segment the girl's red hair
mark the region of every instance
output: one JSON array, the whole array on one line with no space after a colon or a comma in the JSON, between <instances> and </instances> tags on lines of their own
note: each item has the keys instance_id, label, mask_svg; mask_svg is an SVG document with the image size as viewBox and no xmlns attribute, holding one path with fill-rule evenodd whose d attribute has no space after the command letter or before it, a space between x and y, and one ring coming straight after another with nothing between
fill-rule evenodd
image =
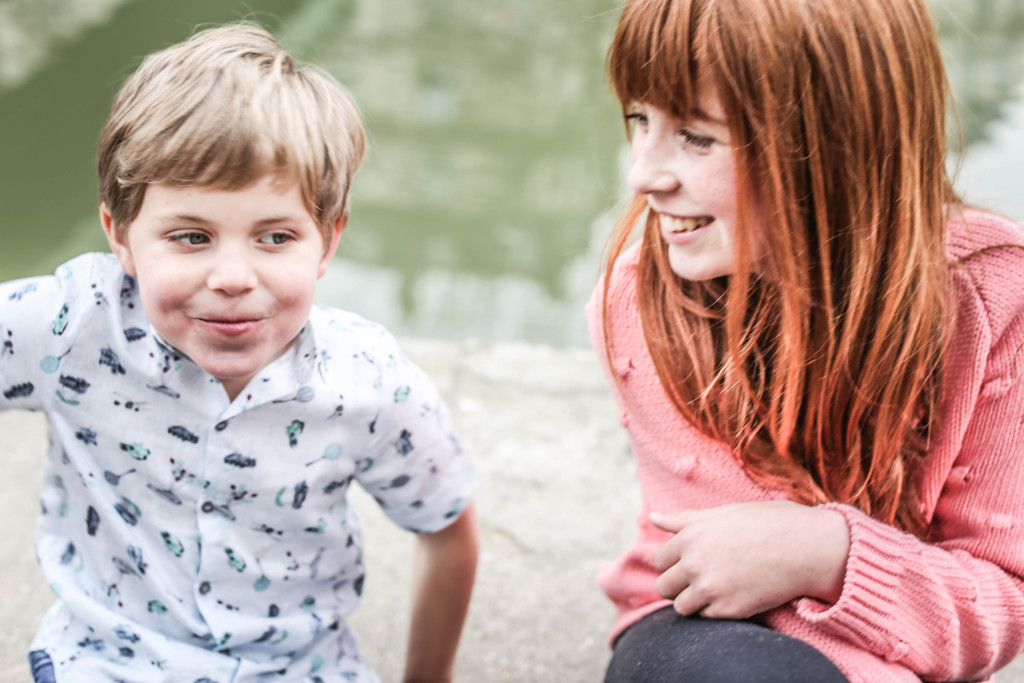
<instances>
[{"instance_id":1,"label":"girl's red hair","mask_svg":"<svg viewBox=\"0 0 1024 683\"><path fill-rule=\"evenodd\" d=\"M950 208L959 205L945 167L947 82L925 0L631 0L624 9L608 56L609 75L623 108L640 101L685 118L695 112L697 84L714 89L726 113L739 171L735 272L724 280L684 282L670 270L664 243L653 219L645 220L638 273L639 304L645 337L663 387L678 411L703 432L732 446L749 475L806 503L837 501L852 504L874 517L922 535L926 527L914 479L936 417L949 319L945 230ZM610 242L609 270L646 210L645 199L637 196ZM609 355L614 345L605 326Z\"/></svg>"}]
</instances>

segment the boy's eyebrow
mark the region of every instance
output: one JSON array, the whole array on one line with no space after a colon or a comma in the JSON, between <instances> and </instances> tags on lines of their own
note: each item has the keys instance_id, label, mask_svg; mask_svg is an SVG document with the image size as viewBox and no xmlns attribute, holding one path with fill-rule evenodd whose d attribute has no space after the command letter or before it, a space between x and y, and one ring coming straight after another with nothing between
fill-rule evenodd
<instances>
[{"instance_id":1,"label":"boy's eyebrow","mask_svg":"<svg viewBox=\"0 0 1024 683\"><path fill-rule=\"evenodd\" d=\"M168 224L175 223L189 223L205 225L211 224L215 222L198 215L187 213L174 213L172 214L160 215L155 218L159 221ZM293 222L301 220L301 216L284 214L277 216L272 216L258 220L255 225L262 227Z\"/></svg>"}]
</instances>

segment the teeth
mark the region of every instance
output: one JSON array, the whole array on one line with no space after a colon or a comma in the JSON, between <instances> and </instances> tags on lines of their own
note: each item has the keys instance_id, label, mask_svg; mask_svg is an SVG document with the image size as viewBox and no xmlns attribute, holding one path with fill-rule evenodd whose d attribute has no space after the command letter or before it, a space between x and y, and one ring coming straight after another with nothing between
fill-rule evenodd
<instances>
[{"instance_id":1,"label":"teeth","mask_svg":"<svg viewBox=\"0 0 1024 683\"><path fill-rule=\"evenodd\" d=\"M668 228L673 232L690 232L694 230L705 226L711 223L713 219L709 217L693 218L683 218L664 216L668 223Z\"/></svg>"}]
</instances>

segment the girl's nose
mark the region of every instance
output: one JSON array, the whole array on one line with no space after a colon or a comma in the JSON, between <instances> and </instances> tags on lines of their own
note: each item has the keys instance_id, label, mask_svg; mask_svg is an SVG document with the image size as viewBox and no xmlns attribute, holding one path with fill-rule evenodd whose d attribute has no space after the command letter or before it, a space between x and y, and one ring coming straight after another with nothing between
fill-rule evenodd
<instances>
[{"instance_id":1,"label":"girl's nose","mask_svg":"<svg viewBox=\"0 0 1024 683\"><path fill-rule=\"evenodd\" d=\"M672 159L664 141L653 135L647 135L634 139L631 151L631 164L627 179L629 185L636 194L650 194L671 192L679 188L680 184L678 175L672 167Z\"/></svg>"},{"instance_id":2,"label":"girl's nose","mask_svg":"<svg viewBox=\"0 0 1024 683\"><path fill-rule=\"evenodd\" d=\"M219 291L232 296L242 294L255 289L258 284L258 278L255 269L244 254L232 252L217 254L216 260L207 276L207 286L212 290Z\"/></svg>"}]
</instances>

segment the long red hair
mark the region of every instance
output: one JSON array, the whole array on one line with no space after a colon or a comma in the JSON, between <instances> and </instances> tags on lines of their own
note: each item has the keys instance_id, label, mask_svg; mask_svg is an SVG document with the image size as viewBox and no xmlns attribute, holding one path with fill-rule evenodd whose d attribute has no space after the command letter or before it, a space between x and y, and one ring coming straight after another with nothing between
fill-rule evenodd
<instances>
[{"instance_id":1,"label":"long red hair","mask_svg":"<svg viewBox=\"0 0 1024 683\"><path fill-rule=\"evenodd\" d=\"M950 209L959 204L945 167L947 82L925 0L630 0L623 11L608 56L609 79L624 109L639 101L685 118L695 112L697 81L713 85L727 115L738 170L735 273L706 283L681 280L669 267L665 245L652 216L645 220L638 273L639 306L645 338L663 387L677 410L703 432L730 445L749 475L806 503L840 501L920 535L926 531L914 478L936 419L949 321L945 227ZM608 273L646 211L646 199L637 196L610 241ZM614 341L606 326L607 353L613 354Z\"/></svg>"}]
</instances>

